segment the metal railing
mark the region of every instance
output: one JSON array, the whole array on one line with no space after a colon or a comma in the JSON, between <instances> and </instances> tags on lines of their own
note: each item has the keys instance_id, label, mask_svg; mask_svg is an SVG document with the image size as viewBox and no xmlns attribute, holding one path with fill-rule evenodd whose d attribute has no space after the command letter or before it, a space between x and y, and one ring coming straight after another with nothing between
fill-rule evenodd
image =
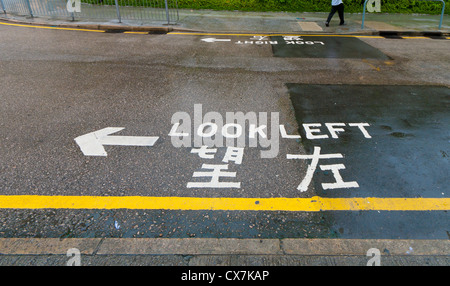
<instances>
[{"instance_id":1,"label":"metal railing","mask_svg":"<svg viewBox=\"0 0 450 286\"><path fill-rule=\"evenodd\" d=\"M0 0L0 7L5 15L9 14L14 15L34 17L48 17L74 20L83 19L116 20L120 23L124 20L139 21L144 23L147 21L162 21L171 24L177 23L179 19L177 0Z\"/></svg>"},{"instance_id":2,"label":"metal railing","mask_svg":"<svg viewBox=\"0 0 450 286\"><path fill-rule=\"evenodd\" d=\"M445 8L445 4L444 0L418 0L421 1L434 1L441 2L442 4L442 8L439 25L439 29L441 29L442 25ZM365 0L363 7L362 23L361 28L364 29L365 13L367 5L367 2L370 0Z\"/></svg>"}]
</instances>

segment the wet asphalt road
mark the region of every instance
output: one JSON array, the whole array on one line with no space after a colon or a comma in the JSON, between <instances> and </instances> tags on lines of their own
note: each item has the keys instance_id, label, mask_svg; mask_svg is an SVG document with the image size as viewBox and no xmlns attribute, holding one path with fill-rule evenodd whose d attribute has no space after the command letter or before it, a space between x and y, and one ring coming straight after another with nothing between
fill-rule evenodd
<instances>
[{"instance_id":1,"label":"wet asphalt road","mask_svg":"<svg viewBox=\"0 0 450 286\"><path fill-rule=\"evenodd\" d=\"M144 35L96 33L0 26L0 126L1 146L0 173L1 195L222 197L253 198L286 198L382 196L448 198L448 178L449 67L448 40L416 39L353 38L334 41L331 37L295 39L300 43L287 44L280 36L267 39L232 36L216 36L227 41L207 42L201 40L213 36L187 35ZM0 213L0 237L167 237L284 238L383 238L448 239L450 228L447 211L405 211L401 212L375 211L330 212L133 210L2 209ZM354 146L326 151L345 153L349 170L340 172L345 181L357 181L361 186L336 191L320 188L324 173L317 172L305 193L297 189L307 171L306 160L287 160L286 154L313 154L308 141L280 138L275 158L260 158L267 146L245 147L241 164L228 163L228 172L236 172L236 176L223 181L241 183L240 188L188 188L186 184L208 181L193 174L202 171L202 164L221 165L227 150L219 147L213 159L202 159L187 147L174 148L169 134L173 126L172 115L183 111L195 122L195 104L201 104L203 115L213 111L225 118L227 112L255 113L262 121L261 113L269 116L275 111L288 134L306 135L300 125L304 122L335 123L353 123L364 122L377 123L373 129L367 128L374 142L400 148L397 140L405 140L420 152L431 145L438 149L425 150L420 160L428 164L425 171L434 174L423 181L406 171L400 176L380 176L366 178L361 169L352 171L353 162L369 161L363 134L359 129L346 130L341 138L350 142L358 136L365 146L348 158L347 154ZM152 147L106 146L107 157L84 157L74 138L107 127L125 127L117 136L159 136L157 143ZM431 113L431 122L420 120L412 113L408 119L409 133L385 119L411 109ZM336 119L320 109L334 97L322 85L331 85L339 90L341 108ZM358 95L368 88L382 86L383 104L374 109L369 103L378 99L362 100ZM398 170L403 166L421 164L409 156L400 163L394 155L389 167ZM353 45L361 45L368 54L355 55L347 51L347 55L332 51L351 49ZM322 49L303 53L289 51L294 45ZM422 184L419 189L409 189L405 179L412 178ZM277 136L278 125L269 120L266 131ZM397 135L388 137L391 141L385 141L376 135L385 133ZM334 148L328 139L320 142L322 148ZM352 103L359 101L361 107L355 117ZM417 86L416 100L408 101L408 92L415 92ZM307 102L296 99L303 92L307 93ZM370 171L381 167L368 164L365 168ZM312 112L303 116L301 111L307 108ZM377 97L376 87L368 96ZM388 108L403 103L398 110ZM331 183L330 171L324 175ZM374 119L386 110L385 117ZM429 100L430 91L435 96Z\"/></svg>"}]
</instances>

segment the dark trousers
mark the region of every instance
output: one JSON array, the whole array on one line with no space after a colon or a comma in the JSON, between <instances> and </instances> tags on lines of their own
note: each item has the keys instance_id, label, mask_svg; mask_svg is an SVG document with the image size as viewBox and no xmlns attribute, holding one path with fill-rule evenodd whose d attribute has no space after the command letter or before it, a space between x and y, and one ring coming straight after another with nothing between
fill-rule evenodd
<instances>
[{"instance_id":1,"label":"dark trousers","mask_svg":"<svg viewBox=\"0 0 450 286\"><path fill-rule=\"evenodd\" d=\"M336 6L332 6L332 8L327 20L327 23L329 23L336 12L337 11L339 15L340 20L340 24L343 24L344 22L344 4L342 3Z\"/></svg>"}]
</instances>

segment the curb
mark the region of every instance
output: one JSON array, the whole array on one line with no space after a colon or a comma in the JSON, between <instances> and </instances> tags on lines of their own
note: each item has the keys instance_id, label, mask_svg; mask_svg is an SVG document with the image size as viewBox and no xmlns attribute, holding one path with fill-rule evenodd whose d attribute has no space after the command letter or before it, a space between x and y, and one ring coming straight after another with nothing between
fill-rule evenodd
<instances>
[{"instance_id":1,"label":"curb","mask_svg":"<svg viewBox=\"0 0 450 286\"><path fill-rule=\"evenodd\" d=\"M161 34L170 32L174 30L172 27L142 26L127 26L121 25L99 24L80 24L64 23L56 24L44 23L40 22L38 23L30 21L19 20L15 19L8 19L0 18L1 21L15 24L47 27L60 28L83 29L93 30L116 31L121 31L144 32L153 32L156 34Z\"/></svg>"},{"instance_id":2,"label":"curb","mask_svg":"<svg viewBox=\"0 0 450 286\"><path fill-rule=\"evenodd\" d=\"M84 29L104 31L113 33L130 32L147 32L150 34L166 34L171 32L202 33L232 33L225 31L215 31L197 30L184 28L180 28L169 26L165 27L157 26L133 26L104 24L82 24L64 23L54 24L41 22L37 23L31 21L27 21L14 19L8 19L0 18L1 21L6 22L23 25L41 26L46 27L77 29ZM389 38L402 37L400 36L420 37L418 36L440 39L445 38L450 36L450 32L432 31L378 31L370 30L366 31L360 30L362 31L355 31L347 33L343 33L315 32L301 31L303 32L271 32L245 31L237 32L233 31L234 34L246 34L250 33L259 34L287 34L285 35L294 34L300 34L304 35L313 34L320 34L327 35L331 34L354 35L360 35L381 36Z\"/></svg>"},{"instance_id":3,"label":"curb","mask_svg":"<svg viewBox=\"0 0 450 286\"><path fill-rule=\"evenodd\" d=\"M439 39L444 38L450 36L450 32L432 31L420 31L422 32L416 31L379 31L378 30L377 35L389 38L390 37L394 38L397 37L407 36L412 37L427 37L435 39Z\"/></svg>"},{"instance_id":4,"label":"curb","mask_svg":"<svg viewBox=\"0 0 450 286\"><path fill-rule=\"evenodd\" d=\"M272 239L200 238L69 238L65 239L53 238L0 238L0 255L65 255L69 249L75 248L85 255L293 255L316 256L365 256L370 249L374 248L380 250L380 255L399 256L450 256L450 240L419 240L385 239L304 239L300 238Z\"/></svg>"}]
</instances>

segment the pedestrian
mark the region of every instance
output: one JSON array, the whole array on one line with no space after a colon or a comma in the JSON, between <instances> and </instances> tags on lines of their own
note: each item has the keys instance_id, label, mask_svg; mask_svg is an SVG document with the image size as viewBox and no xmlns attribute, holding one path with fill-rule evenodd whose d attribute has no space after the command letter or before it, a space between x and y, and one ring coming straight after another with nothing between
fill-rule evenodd
<instances>
[{"instance_id":1,"label":"pedestrian","mask_svg":"<svg viewBox=\"0 0 450 286\"><path fill-rule=\"evenodd\" d=\"M340 20L340 24L338 25L344 25L344 5L342 0L332 0L331 6L332 5L331 11L325 23L326 26L329 27L329 24L332 18L336 12L337 11L339 15Z\"/></svg>"}]
</instances>

